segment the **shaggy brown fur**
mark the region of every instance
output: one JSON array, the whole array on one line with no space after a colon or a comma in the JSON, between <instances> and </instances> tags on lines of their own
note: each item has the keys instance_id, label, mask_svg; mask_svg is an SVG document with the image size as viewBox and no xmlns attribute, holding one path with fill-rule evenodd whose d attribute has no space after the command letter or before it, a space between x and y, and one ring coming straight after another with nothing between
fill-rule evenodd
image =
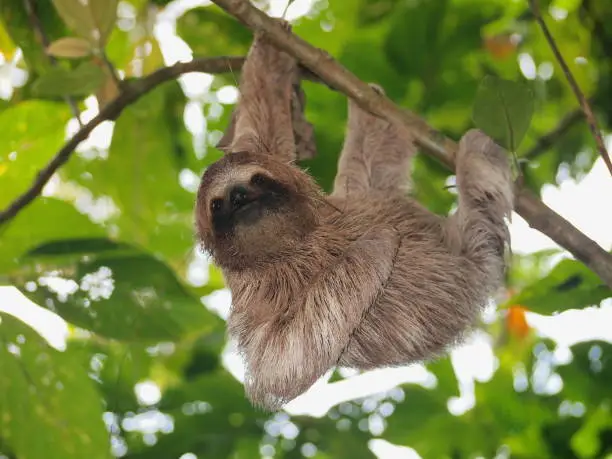
<instances>
[{"instance_id":1,"label":"shaggy brown fur","mask_svg":"<svg viewBox=\"0 0 612 459\"><path fill-rule=\"evenodd\" d=\"M254 404L273 411L308 389L325 372L336 365L365 369L406 364L436 357L453 345L469 330L503 278L505 249L510 239L505 220L512 211L512 183L506 153L482 133L473 129L462 138L457 156L458 211L448 219L435 215L405 194L410 164L415 149L409 134L350 103L347 134L333 193L326 197L310 177L294 164L295 145L291 125L291 87L297 62L256 35L241 77L241 97L233 129L226 138L228 154L205 171L198 194L196 209L198 236L222 270L234 300L227 326L246 362L246 392Z\"/></svg>"}]
</instances>

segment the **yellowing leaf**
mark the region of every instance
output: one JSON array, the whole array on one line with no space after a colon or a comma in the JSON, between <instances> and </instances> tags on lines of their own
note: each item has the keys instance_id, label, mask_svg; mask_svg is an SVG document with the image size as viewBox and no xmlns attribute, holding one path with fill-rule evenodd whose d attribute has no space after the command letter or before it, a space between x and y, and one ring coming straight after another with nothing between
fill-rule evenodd
<instances>
[{"instance_id":1,"label":"yellowing leaf","mask_svg":"<svg viewBox=\"0 0 612 459\"><path fill-rule=\"evenodd\" d=\"M11 60L16 49L15 45L12 40L2 23L0 23L0 53L2 53L7 61Z\"/></svg>"},{"instance_id":2,"label":"yellowing leaf","mask_svg":"<svg viewBox=\"0 0 612 459\"><path fill-rule=\"evenodd\" d=\"M47 53L56 57L75 58L85 57L93 51L90 43L84 39L73 37L66 37L57 40L50 44L47 49Z\"/></svg>"}]
</instances>

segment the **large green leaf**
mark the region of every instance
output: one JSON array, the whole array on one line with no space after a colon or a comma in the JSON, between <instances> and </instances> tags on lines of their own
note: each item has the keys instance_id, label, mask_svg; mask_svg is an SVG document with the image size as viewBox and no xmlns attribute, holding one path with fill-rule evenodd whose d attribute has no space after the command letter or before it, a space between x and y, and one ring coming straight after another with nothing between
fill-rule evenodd
<instances>
[{"instance_id":1,"label":"large green leaf","mask_svg":"<svg viewBox=\"0 0 612 459\"><path fill-rule=\"evenodd\" d=\"M190 333L208 333L217 325L218 319L203 306L177 279L173 271L165 264L151 255L125 244L116 244L107 240L75 239L47 243L32 250L26 260L45 267L46 273L53 270L60 276L69 280L68 292L58 293L52 287L53 283L40 278L40 272L20 276L18 287L33 301L56 312L68 321L104 336L129 341L175 341Z\"/></svg>"},{"instance_id":2,"label":"large green leaf","mask_svg":"<svg viewBox=\"0 0 612 459\"><path fill-rule=\"evenodd\" d=\"M0 124L2 131L0 138L0 192L0 206L5 206L28 188L38 172L53 156L63 143L65 135L65 127L70 115L69 108L64 104L33 100L23 102L0 113Z\"/></svg>"},{"instance_id":3,"label":"large green leaf","mask_svg":"<svg viewBox=\"0 0 612 459\"><path fill-rule=\"evenodd\" d=\"M612 290L605 285L593 272L582 263L574 260L566 259L557 264L547 276L535 282L507 301L508 305L518 304L524 306L533 311L542 314L550 314L569 309L582 308L599 304L603 299L612 297Z\"/></svg>"},{"instance_id":4,"label":"large green leaf","mask_svg":"<svg viewBox=\"0 0 612 459\"><path fill-rule=\"evenodd\" d=\"M7 223L0 235L0 273L6 273L16 270L20 262L19 256L23 254L28 250L49 240L55 240L67 238L88 237L100 237L105 234L104 230L90 221L88 217L78 212L71 204L52 198L38 198L30 205L24 209L11 221Z\"/></svg>"},{"instance_id":5,"label":"large green leaf","mask_svg":"<svg viewBox=\"0 0 612 459\"><path fill-rule=\"evenodd\" d=\"M534 100L532 92L526 84L507 80L487 75L482 81L475 98L473 109L473 120L477 127L494 139L503 147L512 152L516 152L529 127L534 110Z\"/></svg>"},{"instance_id":6,"label":"large green leaf","mask_svg":"<svg viewBox=\"0 0 612 459\"><path fill-rule=\"evenodd\" d=\"M179 182L180 170L177 159L176 127L167 122L169 103L175 104L170 96L174 93L173 88L178 83L174 82L152 92L127 108L116 122L108 157L97 156L92 159L76 158L63 170L66 177L84 186L96 197L105 196L111 198L118 211L109 218L108 222L115 225L122 240L142 246L172 262L174 266L185 264L195 242L193 212L195 192L182 188ZM96 180L89 180L90 175Z\"/></svg>"},{"instance_id":7,"label":"large green leaf","mask_svg":"<svg viewBox=\"0 0 612 459\"><path fill-rule=\"evenodd\" d=\"M2 438L19 458L78 459L85 457L95 459L111 458L107 431L102 420L102 403L87 374L86 363L81 354L70 349L60 352L50 347L37 333L14 317L2 314L0 320L0 431Z\"/></svg>"}]
</instances>

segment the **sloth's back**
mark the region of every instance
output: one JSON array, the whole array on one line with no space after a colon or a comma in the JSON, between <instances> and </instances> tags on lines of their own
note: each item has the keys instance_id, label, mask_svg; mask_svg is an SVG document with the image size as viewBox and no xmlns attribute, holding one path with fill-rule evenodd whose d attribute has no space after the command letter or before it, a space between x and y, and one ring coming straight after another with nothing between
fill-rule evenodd
<instances>
[{"instance_id":1,"label":"sloth's back","mask_svg":"<svg viewBox=\"0 0 612 459\"><path fill-rule=\"evenodd\" d=\"M459 253L452 253L446 232L446 219L430 212L414 200L401 196L394 198L373 195L357 201L336 200L333 204L342 210L341 214L329 219L329 223L352 241L377 224L385 223L393 225L402 235L401 243L392 274L376 304L372 305L339 364L364 369L385 366L401 365L434 357L442 353L450 346L457 343L472 326L486 303L490 287L483 284L483 278L476 264Z\"/></svg>"}]
</instances>

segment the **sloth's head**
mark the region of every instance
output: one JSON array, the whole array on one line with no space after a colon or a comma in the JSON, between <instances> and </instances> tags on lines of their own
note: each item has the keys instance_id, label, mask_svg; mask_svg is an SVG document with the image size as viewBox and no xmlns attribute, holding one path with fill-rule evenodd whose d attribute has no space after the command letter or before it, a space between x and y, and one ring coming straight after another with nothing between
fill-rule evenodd
<instances>
[{"instance_id":1,"label":"sloth's head","mask_svg":"<svg viewBox=\"0 0 612 459\"><path fill-rule=\"evenodd\" d=\"M198 237L203 246L221 267L232 269L241 269L260 265L284 256L317 225L317 207L321 200L319 189L307 174L295 166L278 160L268 155L244 152L228 153L217 162L208 167L203 175L198 192L195 212Z\"/></svg>"}]
</instances>

